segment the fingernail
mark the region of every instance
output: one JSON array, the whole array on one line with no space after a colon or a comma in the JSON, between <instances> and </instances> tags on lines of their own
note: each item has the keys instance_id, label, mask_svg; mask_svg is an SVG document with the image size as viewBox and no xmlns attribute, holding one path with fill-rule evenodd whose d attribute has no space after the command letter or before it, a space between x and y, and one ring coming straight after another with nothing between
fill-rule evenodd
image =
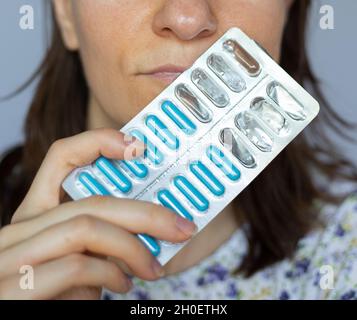
<instances>
[{"instance_id":1,"label":"fingernail","mask_svg":"<svg viewBox=\"0 0 357 320\"><path fill-rule=\"evenodd\" d=\"M130 146L134 146L132 147L144 149L145 148L145 144L140 140L134 137L129 135L125 135L124 137L124 141L125 145Z\"/></svg>"},{"instance_id":2,"label":"fingernail","mask_svg":"<svg viewBox=\"0 0 357 320\"><path fill-rule=\"evenodd\" d=\"M189 220L177 215L176 218L176 226L184 233L188 235L192 235L197 231L197 227L194 223Z\"/></svg>"},{"instance_id":3,"label":"fingernail","mask_svg":"<svg viewBox=\"0 0 357 320\"><path fill-rule=\"evenodd\" d=\"M152 264L152 268L155 274L159 277L163 277L165 274L165 272L163 268L159 262L155 259L154 259Z\"/></svg>"}]
</instances>

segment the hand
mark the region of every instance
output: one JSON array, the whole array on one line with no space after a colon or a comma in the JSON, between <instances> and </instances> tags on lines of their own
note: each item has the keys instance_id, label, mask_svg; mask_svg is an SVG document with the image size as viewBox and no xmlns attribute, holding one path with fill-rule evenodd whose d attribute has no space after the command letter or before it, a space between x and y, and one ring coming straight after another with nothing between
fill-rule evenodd
<instances>
[{"instance_id":1,"label":"hand","mask_svg":"<svg viewBox=\"0 0 357 320\"><path fill-rule=\"evenodd\" d=\"M126 265L130 273L145 280L154 280L163 275L163 268L135 234L142 233L148 234L156 238L172 242L181 242L189 239L195 231L195 224L180 217L166 208L147 202L112 197L96 196L77 201L63 203L64 194L61 185L66 176L75 168L91 163L101 155L111 159L123 159L131 147L132 158L143 153L145 147L140 141L134 140L129 146L125 141L124 135L118 131L109 129L100 129L83 133L57 141L50 148L25 198L13 216L12 223L0 230L0 299L99 298L102 286L119 293L125 293L130 289L131 283L124 271ZM31 265L34 270L34 290L21 290L19 283L22 276L19 272L22 265ZM108 259L121 261L123 266Z\"/></svg>"}]
</instances>

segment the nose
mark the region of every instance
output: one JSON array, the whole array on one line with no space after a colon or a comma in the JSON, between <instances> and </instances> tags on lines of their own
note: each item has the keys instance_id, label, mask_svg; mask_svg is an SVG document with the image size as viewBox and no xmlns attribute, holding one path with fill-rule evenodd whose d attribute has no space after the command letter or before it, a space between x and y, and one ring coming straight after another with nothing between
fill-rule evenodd
<instances>
[{"instance_id":1,"label":"nose","mask_svg":"<svg viewBox=\"0 0 357 320\"><path fill-rule=\"evenodd\" d=\"M155 15L153 22L153 28L155 33L163 37L170 37L174 36L181 40L188 41L197 38L207 37L213 34L217 31L217 22L215 17L212 12L209 1L205 0L165 0L163 5Z\"/></svg>"}]
</instances>

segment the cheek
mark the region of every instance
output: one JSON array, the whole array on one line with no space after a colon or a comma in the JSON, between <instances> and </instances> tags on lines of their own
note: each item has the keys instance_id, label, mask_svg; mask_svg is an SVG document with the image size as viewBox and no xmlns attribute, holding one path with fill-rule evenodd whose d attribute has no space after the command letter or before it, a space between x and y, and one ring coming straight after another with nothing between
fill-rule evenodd
<instances>
[{"instance_id":1,"label":"cheek","mask_svg":"<svg viewBox=\"0 0 357 320\"><path fill-rule=\"evenodd\" d=\"M236 2L233 0L227 0L231 3L229 7L227 1L225 0L226 6L222 6L222 8L230 8L230 10L225 9L221 9L221 16L220 20L225 29L228 27L238 26L252 38L259 42L272 56L272 57L278 61L280 57L280 50L282 35L284 28L286 16L286 0L244 0Z\"/></svg>"},{"instance_id":2,"label":"cheek","mask_svg":"<svg viewBox=\"0 0 357 320\"><path fill-rule=\"evenodd\" d=\"M122 28L126 23L127 17L115 2L106 0L79 0L75 6L75 23L79 41L81 58L88 85L90 89L91 95L96 101L113 120L119 124L126 121L128 117L128 109L122 106L133 104L128 101L132 87L126 76L126 71L127 65L122 63L123 57L129 49L126 44L131 43L125 39L128 33Z\"/></svg>"}]
</instances>

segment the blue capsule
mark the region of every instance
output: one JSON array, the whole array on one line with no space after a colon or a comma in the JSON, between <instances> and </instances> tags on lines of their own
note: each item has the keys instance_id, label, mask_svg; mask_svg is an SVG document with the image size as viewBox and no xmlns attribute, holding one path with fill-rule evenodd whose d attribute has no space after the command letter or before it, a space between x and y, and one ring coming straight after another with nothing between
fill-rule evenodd
<instances>
[{"instance_id":1,"label":"blue capsule","mask_svg":"<svg viewBox=\"0 0 357 320\"><path fill-rule=\"evenodd\" d=\"M190 169L193 174L212 192L215 196L219 196L223 195L225 191L225 187L223 185L213 174L201 161L197 161L190 164Z\"/></svg>"},{"instance_id":2,"label":"blue capsule","mask_svg":"<svg viewBox=\"0 0 357 320\"><path fill-rule=\"evenodd\" d=\"M148 169L142 162L137 159L134 160L122 161L123 163L130 171L132 173L138 178L143 179L148 175Z\"/></svg>"},{"instance_id":3,"label":"blue capsule","mask_svg":"<svg viewBox=\"0 0 357 320\"><path fill-rule=\"evenodd\" d=\"M174 184L181 192L192 204L196 209L202 212L207 210L209 207L209 202L196 187L191 184L184 176L176 176L174 179Z\"/></svg>"},{"instance_id":4,"label":"blue capsule","mask_svg":"<svg viewBox=\"0 0 357 320\"><path fill-rule=\"evenodd\" d=\"M179 109L176 105L169 101L164 101L161 107L164 113L187 135L191 135L195 133L197 129L196 125Z\"/></svg>"},{"instance_id":5,"label":"blue capsule","mask_svg":"<svg viewBox=\"0 0 357 320\"><path fill-rule=\"evenodd\" d=\"M208 157L218 168L222 170L222 171L230 180L235 181L239 180L241 176L240 170L228 159L222 151L215 146L212 145L207 148L206 153Z\"/></svg>"},{"instance_id":6,"label":"blue capsule","mask_svg":"<svg viewBox=\"0 0 357 320\"><path fill-rule=\"evenodd\" d=\"M111 163L111 161L103 157L99 157L95 162L96 167L108 178L110 182L114 184L117 189L124 193L128 193L132 188L132 184L126 176L118 169Z\"/></svg>"},{"instance_id":7,"label":"blue capsule","mask_svg":"<svg viewBox=\"0 0 357 320\"><path fill-rule=\"evenodd\" d=\"M161 250L159 245L155 239L150 236L146 234L138 234L137 237L143 242L145 246L149 249L153 256L158 256Z\"/></svg>"},{"instance_id":8,"label":"blue capsule","mask_svg":"<svg viewBox=\"0 0 357 320\"><path fill-rule=\"evenodd\" d=\"M148 159L155 165L160 165L165 157L163 155L157 148L143 133L136 129L135 129L130 132L130 136L131 135L140 140L146 145L146 149L144 153L144 157Z\"/></svg>"},{"instance_id":9,"label":"blue capsule","mask_svg":"<svg viewBox=\"0 0 357 320\"><path fill-rule=\"evenodd\" d=\"M157 195L157 197L161 204L165 207L170 209L174 211L182 217L187 219L191 221L194 219L191 215L186 209L175 197L169 190L165 189L164 190L160 190Z\"/></svg>"},{"instance_id":10,"label":"blue capsule","mask_svg":"<svg viewBox=\"0 0 357 320\"><path fill-rule=\"evenodd\" d=\"M106 196L110 195L109 191L91 175L91 174L87 172L83 172L79 174L78 179L87 190L93 195L101 195Z\"/></svg>"},{"instance_id":11,"label":"blue capsule","mask_svg":"<svg viewBox=\"0 0 357 320\"><path fill-rule=\"evenodd\" d=\"M146 121L145 122L148 128L170 149L175 150L179 148L179 140L156 115L150 115L146 117Z\"/></svg>"}]
</instances>

